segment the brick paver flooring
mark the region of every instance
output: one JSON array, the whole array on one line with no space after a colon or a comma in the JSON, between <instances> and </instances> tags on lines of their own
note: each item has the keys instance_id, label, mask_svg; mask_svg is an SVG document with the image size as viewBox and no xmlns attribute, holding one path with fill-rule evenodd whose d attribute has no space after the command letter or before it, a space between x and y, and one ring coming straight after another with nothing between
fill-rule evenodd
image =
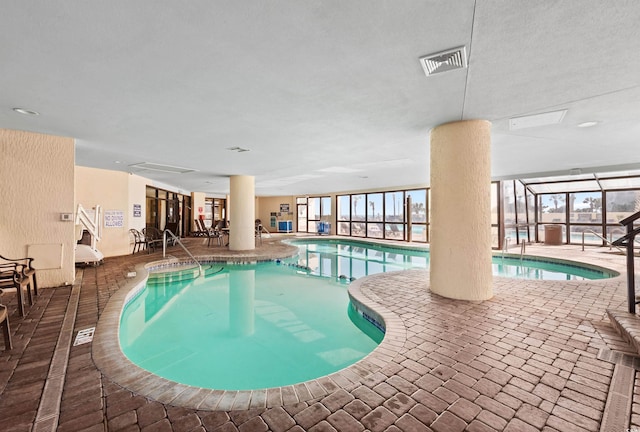
<instances>
[{"instance_id":1,"label":"brick paver flooring","mask_svg":"<svg viewBox=\"0 0 640 432\"><path fill-rule=\"evenodd\" d=\"M371 276L360 282L361 293L372 303L379 303L401 320L405 334L404 343L393 359L365 378L344 383L326 381L321 397L268 408L233 411L202 411L162 404L127 390L99 371L93 362L90 343L71 348L60 403L57 431L362 431L429 431L444 432L467 431L599 431L615 364L598 359L599 349L633 351L615 332L607 319L606 309L626 309L626 281L623 277L602 281L541 281L495 278L493 299L483 302L454 301L432 294L428 289L428 271L412 270ZM71 287L43 289L24 319L15 314L15 294L5 292L0 299L10 307L14 349L0 352L0 431L32 431L67 304L71 295ZM127 284L127 275L137 264L159 259L159 253L130 256L106 259L103 265L78 270L77 282L81 287L74 331L95 326L111 295ZM625 258L593 252L582 255L578 248L533 248L528 253L546 253L623 267ZM639 427L640 413L636 396L629 427ZM212 249L202 248L198 239L187 239L196 254L211 253ZM260 249L279 248L268 240Z\"/></svg>"}]
</instances>

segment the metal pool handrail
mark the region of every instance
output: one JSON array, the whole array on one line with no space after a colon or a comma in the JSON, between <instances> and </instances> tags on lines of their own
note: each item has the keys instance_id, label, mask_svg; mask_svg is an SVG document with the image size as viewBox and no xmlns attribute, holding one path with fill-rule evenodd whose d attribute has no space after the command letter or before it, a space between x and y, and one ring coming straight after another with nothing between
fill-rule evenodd
<instances>
[{"instance_id":1,"label":"metal pool handrail","mask_svg":"<svg viewBox=\"0 0 640 432\"><path fill-rule=\"evenodd\" d=\"M200 263L193 255L184 245L177 236L173 234L169 229L165 229L163 233L163 258L166 258L166 254L167 234L168 234L176 241L198 266L199 270L199 277L203 275L202 265Z\"/></svg>"},{"instance_id":2,"label":"metal pool handrail","mask_svg":"<svg viewBox=\"0 0 640 432\"><path fill-rule=\"evenodd\" d=\"M603 240L606 244L609 244L611 250L612 247L616 247L620 252L625 253L625 251L617 246L613 245L613 242L607 239L596 232L592 230L588 229L582 232L582 251L586 250L585 249L585 233L590 233L598 237Z\"/></svg>"}]
</instances>

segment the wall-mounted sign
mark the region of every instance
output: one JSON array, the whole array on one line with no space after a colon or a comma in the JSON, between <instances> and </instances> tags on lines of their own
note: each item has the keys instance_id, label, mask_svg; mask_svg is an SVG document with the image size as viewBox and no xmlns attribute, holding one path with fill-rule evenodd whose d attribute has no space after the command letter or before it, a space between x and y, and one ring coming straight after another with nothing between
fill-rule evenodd
<instances>
[{"instance_id":1,"label":"wall-mounted sign","mask_svg":"<svg viewBox=\"0 0 640 432\"><path fill-rule=\"evenodd\" d=\"M124 227L124 212L119 210L108 210L104 212L104 224L105 228L120 228Z\"/></svg>"},{"instance_id":2,"label":"wall-mounted sign","mask_svg":"<svg viewBox=\"0 0 640 432\"><path fill-rule=\"evenodd\" d=\"M285 204L280 204L280 212L283 213L288 213L290 211L289 208L289 204L287 203Z\"/></svg>"},{"instance_id":3,"label":"wall-mounted sign","mask_svg":"<svg viewBox=\"0 0 640 432\"><path fill-rule=\"evenodd\" d=\"M133 204L133 217L141 217L141 205L139 204Z\"/></svg>"}]
</instances>

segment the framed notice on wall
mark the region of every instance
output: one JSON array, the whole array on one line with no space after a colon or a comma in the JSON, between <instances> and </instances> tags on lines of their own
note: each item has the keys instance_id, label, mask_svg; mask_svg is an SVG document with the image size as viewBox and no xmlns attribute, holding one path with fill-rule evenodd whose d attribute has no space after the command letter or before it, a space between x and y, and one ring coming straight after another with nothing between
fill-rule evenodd
<instances>
[{"instance_id":1,"label":"framed notice on wall","mask_svg":"<svg viewBox=\"0 0 640 432\"><path fill-rule=\"evenodd\" d=\"M133 204L133 217L141 217L141 204Z\"/></svg>"},{"instance_id":2,"label":"framed notice on wall","mask_svg":"<svg viewBox=\"0 0 640 432\"><path fill-rule=\"evenodd\" d=\"M285 204L280 204L280 212L283 213L289 213L289 204L287 203Z\"/></svg>"}]
</instances>

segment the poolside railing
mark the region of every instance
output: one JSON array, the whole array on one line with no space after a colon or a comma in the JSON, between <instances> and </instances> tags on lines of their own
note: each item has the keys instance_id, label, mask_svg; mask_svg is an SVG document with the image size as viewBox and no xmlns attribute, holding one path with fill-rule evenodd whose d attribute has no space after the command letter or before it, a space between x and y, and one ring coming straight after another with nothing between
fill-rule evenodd
<instances>
[{"instance_id":1,"label":"poolside railing","mask_svg":"<svg viewBox=\"0 0 640 432\"><path fill-rule=\"evenodd\" d=\"M620 221L620 224L626 228L626 234L613 242L614 246L626 246L627 252L627 278L628 310L630 314L635 314L636 299L635 294L635 281L634 258L634 246L635 238L640 232L640 227L634 229L634 221L640 218L640 210L632 215Z\"/></svg>"},{"instance_id":2,"label":"poolside railing","mask_svg":"<svg viewBox=\"0 0 640 432\"><path fill-rule=\"evenodd\" d=\"M603 240L605 243L609 245L611 251L612 247L616 247L620 252L625 253L625 251L619 247L615 245L614 245L612 240L607 240L607 239L596 232L590 229L588 229L582 232L582 251L586 250L585 249L585 235L586 233L594 235L599 238Z\"/></svg>"},{"instance_id":3,"label":"poolside railing","mask_svg":"<svg viewBox=\"0 0 640 432\"><path fill-rule=\"evenodd\" d=\"M163 258L166 258L167 235L170 235L176 243L182 247L182 248L189 256L198 266L199 272L199 277L203 275L202 265L200 263L181 241L179 237L172 233L168 228L163 231Z\"/></svg>"}]
</instances>

